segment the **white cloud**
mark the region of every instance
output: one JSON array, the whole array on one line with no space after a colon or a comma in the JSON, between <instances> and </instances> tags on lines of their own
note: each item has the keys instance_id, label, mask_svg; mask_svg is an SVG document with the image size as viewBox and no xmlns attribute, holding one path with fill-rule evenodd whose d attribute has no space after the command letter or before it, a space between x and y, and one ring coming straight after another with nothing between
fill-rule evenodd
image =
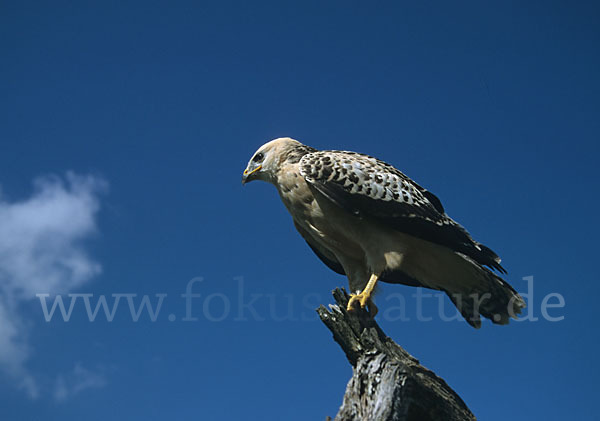
<instances>
[{"instance_id":1,"label":"white cloud","mask_svg":"<svg viewBox=\"0 0 600 421\"><path fill-rule=\"evenodd\" d=\"M0 370L12 378L33 398L38 397L39 389L33 375L26 369L26 363L32 352L27 342L27 330L25 320L17 309L20 303L35 299L35 293L46 293L55 294L64 293L82 285L100 272L101 267L86 254L82 243L96 232L96 218L99 207L98 194L105 190L107 184L97 177L76 175L69 172L64 179L54 176L35 179L33 195L25 200L11 202L0 196ZM81 372L82 368L75 368Z\"/></svg>"},{"instance_id":2,"label":"white cloud","mask_svg":"<svg viewBox=\"0 0 600 421\"><path fill-rule=\"evenodd\" d=\"M103 387L106 383L106 378L102 372L94 372L85 368L79 363L77 363L72 371L66 375L59 375L56 381L54 391L54 399L58 401L63 401L76 395L86 389Z\"/></svg>"}]
</instances>

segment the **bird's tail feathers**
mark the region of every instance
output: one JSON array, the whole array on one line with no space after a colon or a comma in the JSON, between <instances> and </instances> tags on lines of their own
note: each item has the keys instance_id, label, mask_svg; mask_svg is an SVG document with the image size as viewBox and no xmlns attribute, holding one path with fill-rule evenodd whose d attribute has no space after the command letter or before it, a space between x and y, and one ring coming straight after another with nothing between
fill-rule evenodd
<instances>
[{"instance_id":1,"label":"bird's tail feathers","mask_svg":"<svg viewBox=\"0 0 600 421\"><path fill-rule=\"evenodd\" d=\"M480 316L490 319L493 323L500 324L508 324L511 318L517 318L521 311L526 305L522 297L504 280L486 268L481 267L483 278L476 288L468 292L462 291L445 291L462 315L470 325L476 328L481 328L481 322Z\"/></svg>"}]
</instances>

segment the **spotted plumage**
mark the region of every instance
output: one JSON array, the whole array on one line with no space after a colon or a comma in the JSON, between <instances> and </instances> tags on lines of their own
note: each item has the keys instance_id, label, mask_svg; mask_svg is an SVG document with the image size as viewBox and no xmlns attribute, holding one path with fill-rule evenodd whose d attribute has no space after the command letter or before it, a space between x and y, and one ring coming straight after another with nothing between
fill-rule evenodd
<instances>
[{"instance_id":1,"label":"spotted plumage","mask_svg":"<svg viewBox=\"0 0 600 421\"><path fill-rule=\"evenodd\" d=\"M244 173L243 183L257 179L274 184L284 204L293 218L295 227L318 257L331 269L347 276L352 291L363 291L354 297L364 306L371 301L371 293L377 281L419 286L445 291L470 324L476 327L480 325L479 314L497 323L507 323L509 318L516 316L524 305L522 298L503 279L484 266L503 272L499 257L489 248L474 240L464 228L448 216L440 200L433 194L387 163L366 155L345 151L319 151L289 138L282 138L266 143L254 154Z\"/></svg>"}]
</instances>

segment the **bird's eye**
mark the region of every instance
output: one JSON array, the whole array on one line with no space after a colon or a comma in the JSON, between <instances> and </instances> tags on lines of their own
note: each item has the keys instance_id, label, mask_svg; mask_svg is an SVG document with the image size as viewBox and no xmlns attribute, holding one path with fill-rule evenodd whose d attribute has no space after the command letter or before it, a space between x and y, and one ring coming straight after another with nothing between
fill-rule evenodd
<instances>
[{"instance_id":1,"label":"bird's eye","mask_svg":"<svg viewBox=\"0 0 600 421\"><path fill-rule=\"evenodd\" d=\"M258 162L262 161L264 157L263 153L258 153L254 156L253 160L254 162Z\"/></svg>"}]
</instances>

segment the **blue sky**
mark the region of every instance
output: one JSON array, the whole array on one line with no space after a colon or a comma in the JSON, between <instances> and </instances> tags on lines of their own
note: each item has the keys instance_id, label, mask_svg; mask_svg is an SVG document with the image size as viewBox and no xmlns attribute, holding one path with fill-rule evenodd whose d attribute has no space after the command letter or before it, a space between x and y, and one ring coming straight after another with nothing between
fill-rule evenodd
<instances>
[{"instance_id":1,"label":"blue sky","mask_svg":"<svg viewBox=\"0 0 600 421\"><path fill-rule=\"evenodd\" d=\"M447 212L502 256L509 280L522 293L533 275L533 297L527 297L534 318L497 327L486 322L480 330L439 318L437 295L423 300L423 311L432 321L416 321L415 288L384 285L378 297L380 324L393 339L448 381L480 419L593 419L597 375L596 299L599 293L595 215L599 205L600 9L593 2L3 2L0 6L0 417L4 420L320 419L336 413L352 369L312 309L331 302L329 292L347 281L321 265L294 229L272 186L254 183L242 188L241 173L257 146L276 137L291 136L319 149L355 149L387 160L441 197ZM101 295L122 294L112 322L101 312L92 323L85 314L84 295L77 297L68 323L56 315L46 323L38 294L86 294L93 306ZM154 306L163 297L155 322L146 311L134 322L128 308L147 295ZM548 293L564 297L564 308L550 308L551 322L542 317L541 306ZM405 297L407 321L393 320L399 294ZM193 304L187 317L183 295L190 284Z\"/></svg>"}]
</instances>

